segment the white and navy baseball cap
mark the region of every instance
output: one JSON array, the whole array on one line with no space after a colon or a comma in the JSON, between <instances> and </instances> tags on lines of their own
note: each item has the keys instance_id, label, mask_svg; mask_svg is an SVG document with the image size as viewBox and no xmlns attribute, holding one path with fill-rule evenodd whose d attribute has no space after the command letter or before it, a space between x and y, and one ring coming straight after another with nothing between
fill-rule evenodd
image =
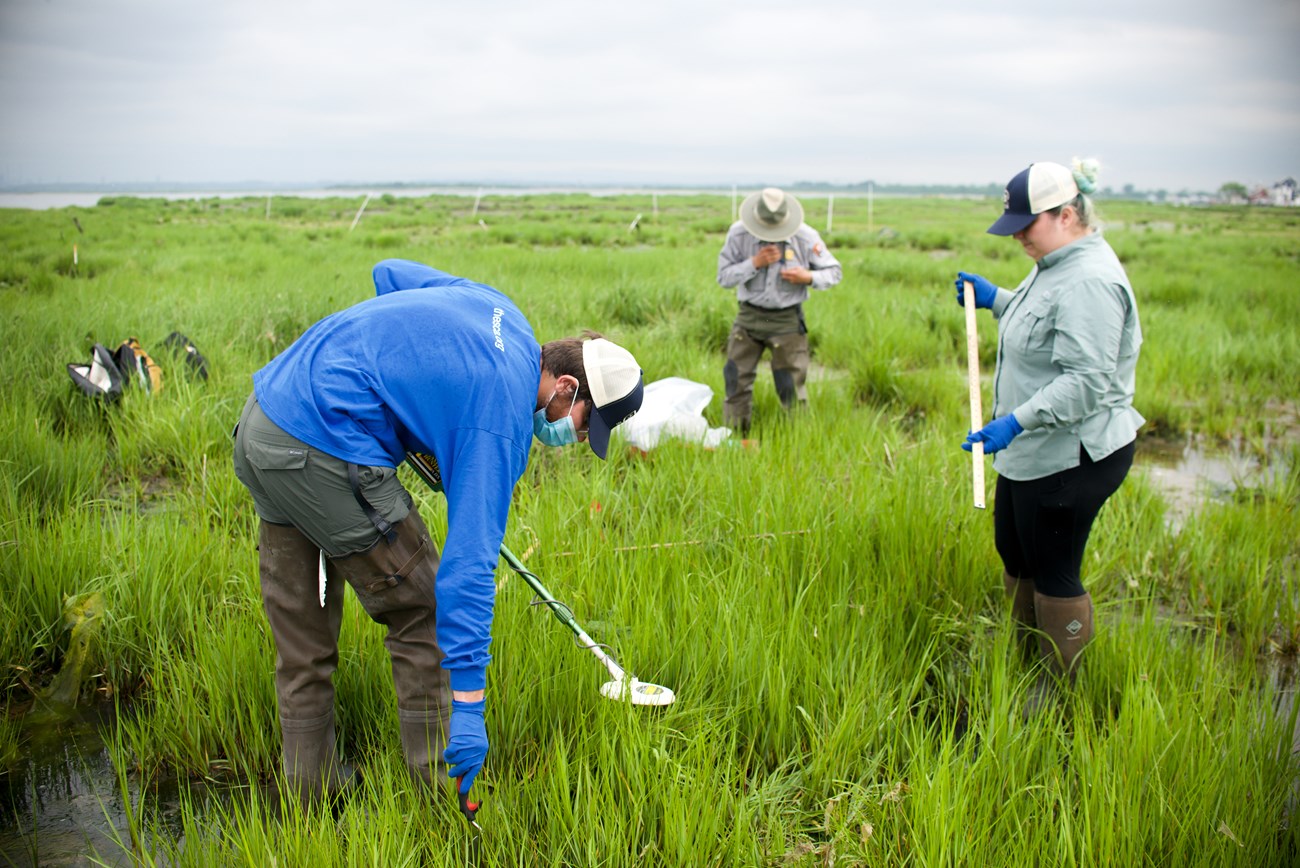
<instances>
[{"instance_id":1,"label":"white and navy baseball cap","mask_svg":"<svg viewBox=\"0 0 1300 868\"><path fill-rule=\"evenodd\" d=\"M641 408L644 390L641 369L632 354L625 349L603 338L585 340L582 346L584 368L595 411L588 414L588 444L598 457L605 460L611 430L632 416Z\"/></svg>"},{"instance_id":2,"label":"white and navy baseball cap","mask_svg":"<svg viewBox=\"0 0 1300 868\"><path fill-rule=\"evenodd\" d=\"M1043 212L1068 203L1078 196L1080 192L1073 174L1069 168L1055 162L1036 162L1013 177L1004 189L1004 211L1000 218L986 230L989 235L1010 236L1027 228Z\"/></svg>"}]
</instances>

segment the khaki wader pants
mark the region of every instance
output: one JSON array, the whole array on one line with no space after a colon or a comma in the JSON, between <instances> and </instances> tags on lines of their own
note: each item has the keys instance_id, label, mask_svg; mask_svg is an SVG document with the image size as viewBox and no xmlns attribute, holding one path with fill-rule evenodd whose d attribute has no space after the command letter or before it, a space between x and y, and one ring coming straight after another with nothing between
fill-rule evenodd
<instances>
[{"instance_id":1,"label":"khaki wader pants","mask_svg":"<svg viewBox=\"0 0 1300 868\"><path fill-rule=\"evenodd\" d=\"M440 557L422 520L391 467L359 467L358 476L363 496L394 526L389 538L382 536L357 502L348 479L348 465L299 441L273 425L250 396L235 434L234 462L237 475L250 491L261 520L259 535L259 569L264 607L277 649L275 685L283 738L283 766L291 788L306 800L336 791L344 782L335 751L333 673L337 666L344 583L351 585L367 615L388 628L384 643L391 661L404 758L412 775L431 785L435 783L446 743L451 704L449 677L440 665L443 655L436 641L435 577ZM323 552L326 576L323 603L318 582Z\"/></svg>"},{"instance_id":2,"label":"khaki wader pants","mask_svg":"<svg viewBox=\"0 0 1300 868\"><path fill-rule=\"evenodd\" d=\"M807 335L800 307L777 310L766 310L742 302L728 339L724 381L726 392L724 407L724 424L747 432L751 422L753 389L758 365L765 349L770 349L773 380L778 397L786 410L807 402L806 380L810 361Z\"/></svg>"}]
</instances>

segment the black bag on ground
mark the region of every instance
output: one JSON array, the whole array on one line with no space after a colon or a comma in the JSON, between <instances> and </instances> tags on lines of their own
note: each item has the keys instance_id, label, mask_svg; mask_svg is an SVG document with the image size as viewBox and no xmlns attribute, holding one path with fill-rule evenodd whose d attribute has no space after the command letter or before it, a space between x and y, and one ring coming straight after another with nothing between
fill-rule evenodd
<instances>
[{"instance_id":1,"label":"black bag on ground","mask_svg":"<svg viewBox=\"0 0 1300 868\"><path fill-rule=\"evenodd\" d=\"M92 356L89 364L68 363L67 370L73 382L88 396L102 398L108 402L116 401L121 395L123 388L123 381L120 369L112 353L101 344L95 343L92 347Z\"/></svg>"},{"instance_id":2,"label":"black bag on ground","mask_svg":"<svg viewBox=\"0 0 1300 868\"><path fill-rule=\"evenodd\" d=\"M174 330L163 342L163 346L175 353L183 353L186 363L190 369L202 379L207 380L208 374L206 360L188 337Z\"/></svg>"}]
</instances>

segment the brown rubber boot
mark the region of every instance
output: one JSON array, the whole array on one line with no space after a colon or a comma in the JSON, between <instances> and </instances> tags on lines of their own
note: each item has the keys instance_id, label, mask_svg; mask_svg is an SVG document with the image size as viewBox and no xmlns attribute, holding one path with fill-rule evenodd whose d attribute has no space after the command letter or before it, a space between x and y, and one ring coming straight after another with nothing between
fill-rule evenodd
<instances>
[{"instance_id":1,"label":"brown rubber boot","mask_svg":"<svg viewBox=\"0 0 1300 868\"><path fill-rule=\"evenodd\" d=\"M333 710L315 720L281 720L283 744L283 768L288 787L305 809L323 798L333 800L351 786L355 777L355 770L339 761L336 750L336 736Z\"/></svg>"},{"instance_id":2,"label":"brown rubber boot","mask_svg":"<svg viewBox=\"0 0 1300 868\"><path fill-rule=\"evenodd\" d=\"M1034 585L1032 580L1017 578L1004 571L1004 588L1011 605L1011 617L1015 627L1016 643L1027 661L1032 661L1037 655L1036 628L1037 624L1034 603Z\"/></svg>"},{"instance_id":3,"label":"brown rubber boot","mask_svg":"<svg viewBox=\"0 0 1300 868\"><path fill-rule=\"evenodd\" d=\"M1034 597L1035 613L1039 631L1038 643L1045 670L1041 671L1027 698L1024 715L1027 720L1039 716L1057 694L1058 686L1063 679L1069 684L1073 684L1077 669L1078 658L1094 634L1092 601L1089 594L1068 598L1051 597L1035 592Z\"/></svg>"},{"instance_id":4,"label":"brown rubber boot","mask_svg":"<svg viewBox=\"0 0 1300 868\"><path fill-rule=\"evenodd\" d=\"M449 711L436 710L428 712L399 709L399 725L403 752L407 768L412 778L423 783L436 793L444 775L445 765L442 758L449 738Z\"/></svg>"},{"instance_id":5,"label":"brown rubber boot","mask_svg":"<svg viewBox=\"0 0 1300 868\"><path fill-rule=\"evenodd\" d=\"M1051 597L1035 592L1034 605L1039 633L1039 647L1042 657L1047 660L1052 671L1059 676L1065 676L1073 683L1077 658L1094 635L1092 599L1088 593L1079 596L1066 598Z\"/></svg>"},{"instance_id":6,"label":"brown rubber boot","mask_svg":"<svg viewBox=\"0 0 1300 868\"><path fill-rule=\"evenodd\" d=\"M1090 595L1086 593L1077 597L1065 598L1051 597L1035 592L1033 598L1038 631L1038 646L1046 669L1040 673L1027 698L1024 713L1026 720L1039 716L1057 694L1058 685L1063 677L1071 685L1076 675L1078 657L1093 635L1093 609Z\"/></svg>"}]
</instances>

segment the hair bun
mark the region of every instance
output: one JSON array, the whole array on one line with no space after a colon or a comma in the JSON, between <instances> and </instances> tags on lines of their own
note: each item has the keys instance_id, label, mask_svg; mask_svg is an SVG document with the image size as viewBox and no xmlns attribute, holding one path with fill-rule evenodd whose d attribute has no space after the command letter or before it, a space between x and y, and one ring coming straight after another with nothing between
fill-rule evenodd
<instances>
[{"instance_id":1,"label":"hair bun","mask_svg":"<svg viewBox=\"0 0 1300 868\"><path fill-rule=\"evenodd\" d=\"M1081 158L1075 157L1072 162L1072 174L1081 193L1088 194L1093 193L1097 187L1097 181L1100 171L1099 161L1093 158Z\"/></svg>"}]
</instances>

